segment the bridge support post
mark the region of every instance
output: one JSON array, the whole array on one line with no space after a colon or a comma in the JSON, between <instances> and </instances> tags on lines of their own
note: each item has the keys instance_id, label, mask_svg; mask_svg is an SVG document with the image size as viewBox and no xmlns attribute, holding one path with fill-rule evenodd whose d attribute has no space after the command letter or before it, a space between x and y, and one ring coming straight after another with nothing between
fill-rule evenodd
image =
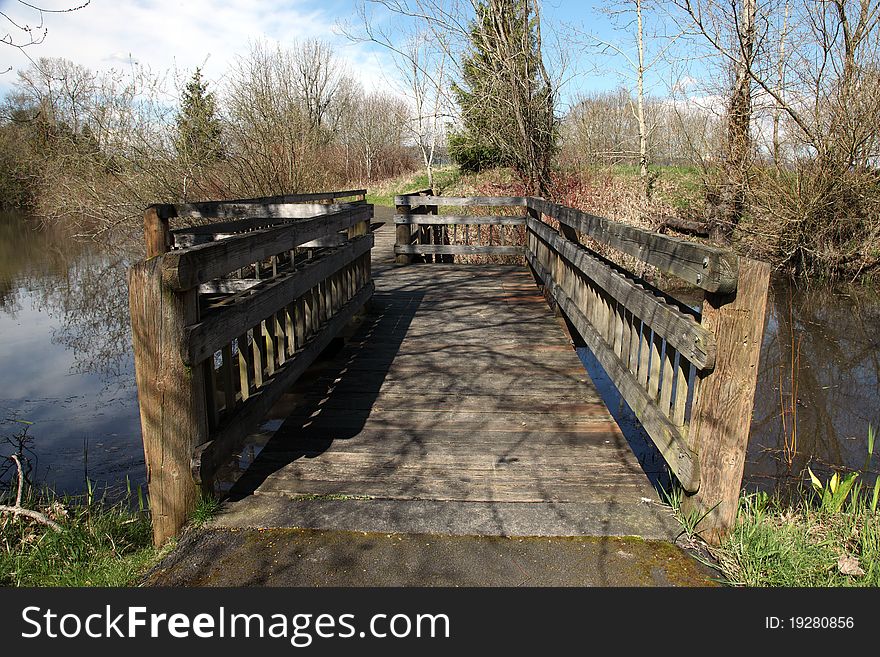
<instances>
[{"instance_id":1,"label":"bridge support post","mask_svg":"<svg viewBox=\"0 0 880 657\"><path fill-rule=\"evenodd\" d=\"M148 259L133 266L129 273L129 296L133 345L154 543L159 546L178 533L197 504L199 491L191 473L191 461L194 450L207 437L207 410L203 367L186 367L181 358L186 343L185 327L198 321L198 288L178 293L163 284L163 256L169 244L168 217L158 205L146 210L145 221Z\"/></svg>"},{"instance_id":2,"label":"bridge support post","mask_svg":"<svg viewBox=\"0 0 880 657\"><path fill-rule=\"evenodd\" d=\"M764 327L770 268L767 263L740 258L738 283L735 295L707 293L703 307L701 324L715 335L717 346L717 358L714 370L700 376L695 390L688 442L691 449L699 454L700 472L700 485L697 492L682 499L682 512L705 516L696 529L703 538L716 544L735 523L752 415L760 352Z\"/></svg>"}]
</instances>

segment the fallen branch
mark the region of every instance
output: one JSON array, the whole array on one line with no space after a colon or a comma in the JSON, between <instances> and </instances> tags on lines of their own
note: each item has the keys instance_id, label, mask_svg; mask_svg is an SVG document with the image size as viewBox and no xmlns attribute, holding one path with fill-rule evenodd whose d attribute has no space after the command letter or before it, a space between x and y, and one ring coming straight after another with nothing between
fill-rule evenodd
<instances>
[{"instance_id":1,"label":"fallen branch","mask_svg":"<svg viewBox=\"0 0 880 657\"><path fill-rule=\"evenodd\" d=\"M708 237L710 233L707 225L702 222L691 221L675 217L663 217L661 223L658 228L658 232L665 234L670 229L683 234L687 234L699 237Z\"/></svg>"},{"instance_id":2,"label":"fallen branch","mask_svg":"<svg viewBox=\"0 0 880 657\"><path fill-rule=\"evenodd\" d=\"M30 509L24 508L21 504L24 481L22 465L17 455L11 455L9 458L15 462L18 472L18 487L15 504L13 506L5 505L0 505L0 513L6 513L18 516L25 516L49 527L57 532L63 531L62 527L42 513Z\"/></svg>"}]
</instances>

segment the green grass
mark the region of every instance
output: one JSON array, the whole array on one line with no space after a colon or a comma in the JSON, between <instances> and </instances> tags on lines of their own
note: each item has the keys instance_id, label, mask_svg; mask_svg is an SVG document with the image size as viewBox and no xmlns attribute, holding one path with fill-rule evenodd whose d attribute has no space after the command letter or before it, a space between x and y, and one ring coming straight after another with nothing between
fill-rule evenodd
<instances>
[{"instance_id":1,"label":"green grass","mask_svg":"<svg viewBox=\"0 0 880 657\"><path fill-rule=\"evenodd\" d=\"M164 553L153 548L151 524L147 512L132 509L132 496L116 504L93 502L87 498L59 498L50 493L43 493L38 497L32 495L22 503L24 507L44 513L59 524L63 531L57 532L34 521L4 514L0 516L0 586L130 586L136 584L140 578Z\"/></svg>"},{"instance_id":2,"label":"green grass","mask_svg":"<svg viewBox=\"0 0 880 657\"><path fill-rule=\"evenodd\" d=\"M194 527L201 527L215 517L221 508L220 502L214 497L202 495L200 498L195 509L190 518L190 524Z\"/></svg>"},{"instance_id":3,"label":"green grass","mask_svg":"<svg viewBox=\"0 0 880 657\"><path fill-rule=\"evenodd\" d=\"M763 493L742 496L737 525L720 546L710 549L725 577L732 584L749 586L815 587L880 586L880 515L866 504L864 498L852 499L839 512L829 513L810 504L786 505L777 497L769 497ZM864 574L844 574L839 564L841 558L848 559L862 570Z\"/></svg>"},{"instance_id":4,"label":"green grass","mask_svg":"<svg viewBox=\"0 0 880 657\"><path fill-rule=\"evenodd\" d=\"M390 207L394 207L394 196L396 195L428 188L428 180L427 173L423 170L416 173L412 173L376 183L368 188L366 201L374 205ZM446 166L434 170L434 187L435 193L442 194L444 190L454 185L460 179L460 172L456 166Z\"/></svg>"}]
</instances>

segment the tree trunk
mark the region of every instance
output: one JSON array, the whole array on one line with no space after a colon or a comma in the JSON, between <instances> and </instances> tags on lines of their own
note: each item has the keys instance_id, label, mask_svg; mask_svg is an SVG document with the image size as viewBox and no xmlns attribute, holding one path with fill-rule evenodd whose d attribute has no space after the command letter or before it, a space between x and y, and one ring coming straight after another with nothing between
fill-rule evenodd
<instances>
[{"instance_id":1,"label":"tree trunk","mask_svg":"<svg viewBox=\"0 0 880 657\"><path fill-rule=\"evenodd\" d=\"M744 210L748 170L752 146L750 131L752 107L752 96L750 72L753 64L756 29L756 0L744 0L739 30L736 36L740 47L740 56L734 66L734 80L727 120L727 138L721 185L716 205L708 219L713 238L724 241L728 240L739 223Z\"/></svg>"}]
</instances>

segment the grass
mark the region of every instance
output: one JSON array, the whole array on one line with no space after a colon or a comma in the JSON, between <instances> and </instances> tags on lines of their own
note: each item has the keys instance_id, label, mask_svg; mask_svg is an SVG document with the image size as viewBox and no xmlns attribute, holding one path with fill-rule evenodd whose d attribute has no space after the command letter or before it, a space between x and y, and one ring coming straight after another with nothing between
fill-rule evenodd
<instances>
[{"instance_id":1,"label":"grass","mask_svg":"<svg viewBox=\"0 0 880 657\"><path fill-rule=\"evenodd\" d=\"M146 510L133 510L133 496L114 504L91 500L86 497L58 497L48 491L37 496L29 495L23 502L24 507L40 511L59 524L63 531L57 532L32 520L6 515L0 516L0 586L132 586L166 552L153 549L151 524Z\"/></svg>"},{"instance_id":2,"label":"grass","mask_svg":"<svg viewBox=\"0 0 880 657\"><path fill-rule=\"evenodd\" d=\"M721 545L710 550L726 580L733 585L754 586L810 587L880 586L880 515L870 509L863 498L852 498L839 512L830 513L812 504L787 505L779 497L757 493L742 496L737 525Z\"/></svg>"},{"instance_id":3,"label":"grass","mask_svg":"<svg viewBox=\"0 0 880 657\"><path fill-rule=\"evenodd\" d=\"M880 477L870 487L859 480L868 470L874 448L875 436L873 428L869 426L866 462L862 470L841 475L836 472L824 483L808 468L811 489L798 491L784 498L780 493L745 493L741 495L735 526L717 547L699 541L699 524L702 518L681 511L681 490L673 489L667 499L681 525L689 546L712 561L711 565L720 571L728 584L742 586L821 587L880 586L880 513L877 508L880 495Z\"/></svg>"},{"instance_id":4,"label":"grass","mask_svg":"<svg viewBox=\"0 0 880 657\"><path fill-rule=\"evenodd\" d=\"M367 202L379 206L393 207L395 195L429 188L427 173L423 170L416 173L412 173L378 182L368 186ZM447 189L456 184L461 176L456 166L447 166L434 169L434 187L435 193L443 194Z\"/></svg>"},{"instance_id":5,"label":"grass","mask_svg":"<svg viewBox=\"0 0 880 657\"><path fill-rule=\"evenodd\" d=\"M194 527L200 527L206 524L216 516L222 505L215 497L202 495L199 500L190 518L190 524Z\"/></svg>"}]
</instances>

